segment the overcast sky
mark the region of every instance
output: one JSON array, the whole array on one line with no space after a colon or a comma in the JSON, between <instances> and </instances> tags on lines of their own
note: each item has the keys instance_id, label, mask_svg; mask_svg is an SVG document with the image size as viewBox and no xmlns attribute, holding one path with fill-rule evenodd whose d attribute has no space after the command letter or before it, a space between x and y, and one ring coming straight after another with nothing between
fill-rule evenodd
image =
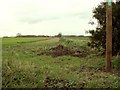
<instances>
[{"instance_id":1,"label":"overcast sky","mask_svg":"<svg viewBox=\"0 0 120 90\"><path fill-rule=\"evenodd\" d=\"M87 23L92 19L92 12L95 7L99 4L105 0L0 0L0 36L14 36L18 33L20 33L24 35L26 34L35 35L43 35L41 34L48 35L55 35L59 33L60 32L65 35L67 34L78 35L85 35L85 31L89 29L93 28L97 25L92 26Z\"/></svg>"}]
</instances>

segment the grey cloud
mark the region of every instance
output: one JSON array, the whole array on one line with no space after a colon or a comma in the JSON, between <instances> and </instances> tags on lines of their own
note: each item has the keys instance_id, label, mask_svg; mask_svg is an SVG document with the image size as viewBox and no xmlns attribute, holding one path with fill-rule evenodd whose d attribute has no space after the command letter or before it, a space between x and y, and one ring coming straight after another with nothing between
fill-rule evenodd
<instances>
[{"instance_id":1,"label":"grey cloud","mask_svg":"<svg viewBox=\"0 0 120 90\"><path fill-rule=\"evenodd\" d=\"M77 12L79 13L75 12L77 13L70 13L62 15L55 16L47 17L49 16L45 17L40 17L42 18L38 17L26 17L26 16L21 18L19 21L22 22L30 24L34 24L45 21L57 20L62 18L65 17L76 17L76 16L82 19L83 18L84 19L89 17L89 13L87 12Z\"/></svg>"},{"instance_id":2,"label":"grey cloud","mask_svg":"<svg viewBox=\"0 0 120 90\"><path fill-rule=\"evenodd\" d=\"M82 19L84 19L88 18L91 14L90 13L86 11L86 12L74 13L69 16L76 16Z\"/></svg>"},{"instance_id":3,"label":"grey cloud","mask_svg":"<svg viewBox=\"0 0 120 90\"><path fill-rule=\"evenodd\" d=\"M74 13L69 16L79 16L83 14L82 12L80 13Z\"/></svg>"},{"instance_id":4,"label":"grey cloud","mask_svg":"<svg viewBox=\"0 0 120 90\"><path fill-rule=\"evenodd\" d=\"M60 18L58 17L53 17L49 18L26 18L19 21L22 22L30 24L35 24L40 22L52 20L56 20Z\"/></svg>"}]
</instances>

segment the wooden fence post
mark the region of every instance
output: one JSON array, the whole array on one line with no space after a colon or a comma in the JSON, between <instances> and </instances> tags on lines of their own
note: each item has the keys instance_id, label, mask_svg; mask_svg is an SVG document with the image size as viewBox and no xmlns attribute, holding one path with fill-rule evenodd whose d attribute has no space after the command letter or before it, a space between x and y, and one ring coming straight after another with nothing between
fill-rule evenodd
<instances>
[{"instance_id":1,"label":"wooden fence post","mask_svg":"<svg viewBox=\"0 0 120 90\"><path fill-rule=\"evenodd\" d=\"M112 0L107 0L106 3L106 70L107 72L111 72L112 68L111 62L112 58Z\"/></svg>"}]
</instances>

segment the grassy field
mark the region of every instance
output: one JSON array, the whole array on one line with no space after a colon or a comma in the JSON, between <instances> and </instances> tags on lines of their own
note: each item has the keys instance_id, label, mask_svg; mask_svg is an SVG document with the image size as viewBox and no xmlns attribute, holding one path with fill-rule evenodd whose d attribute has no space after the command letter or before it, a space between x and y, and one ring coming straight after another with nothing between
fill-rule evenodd
<instances>
[{"instance_id":1,"label":"grassy field","mask_svg":"<svg viewBox=\"0 0 120 90\"><path fill-rule=\"evenodd\" d=\"M120 69L119 67L118 60L120 60L120 56L114 56L112 61L113 71L112 73L106 73L104 70L105 64L104 60L104 56L101 56L99 52L87 46L87 42L89 41L89 38L85 37L70 37L54 38L50 37L48 38L3 38L3 43L2 41L3 46L3 50L2 71L2 84L4 88L50 88L54 87L61 88L120 88L119 82L120 78L118 75Z\"/></svg>"}]
</instances>

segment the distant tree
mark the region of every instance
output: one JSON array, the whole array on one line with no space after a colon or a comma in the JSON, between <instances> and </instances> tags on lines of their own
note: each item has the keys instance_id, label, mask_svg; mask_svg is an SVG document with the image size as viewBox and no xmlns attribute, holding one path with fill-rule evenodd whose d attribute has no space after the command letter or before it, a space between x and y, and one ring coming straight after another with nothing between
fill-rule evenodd
<instances>
[{"instance_id":1,"label":"distant tree","mask_svg":"<svg viewBox=\"0 0 120 90\"><path fill-rule=\"evenodd\" d=\"M57 37L62 37L62 33L58 33Z\"/></svg>"},{"instance_id":2,"label":"distant tree","mask_svg":"<svg viewBox=\"0 0 120 90\"><path fill-rule=\"evenodd\" d=\"M16 33L18 34L15 36L20 37L23 35L21 33Z\"/></svg>"}]
</instances>

